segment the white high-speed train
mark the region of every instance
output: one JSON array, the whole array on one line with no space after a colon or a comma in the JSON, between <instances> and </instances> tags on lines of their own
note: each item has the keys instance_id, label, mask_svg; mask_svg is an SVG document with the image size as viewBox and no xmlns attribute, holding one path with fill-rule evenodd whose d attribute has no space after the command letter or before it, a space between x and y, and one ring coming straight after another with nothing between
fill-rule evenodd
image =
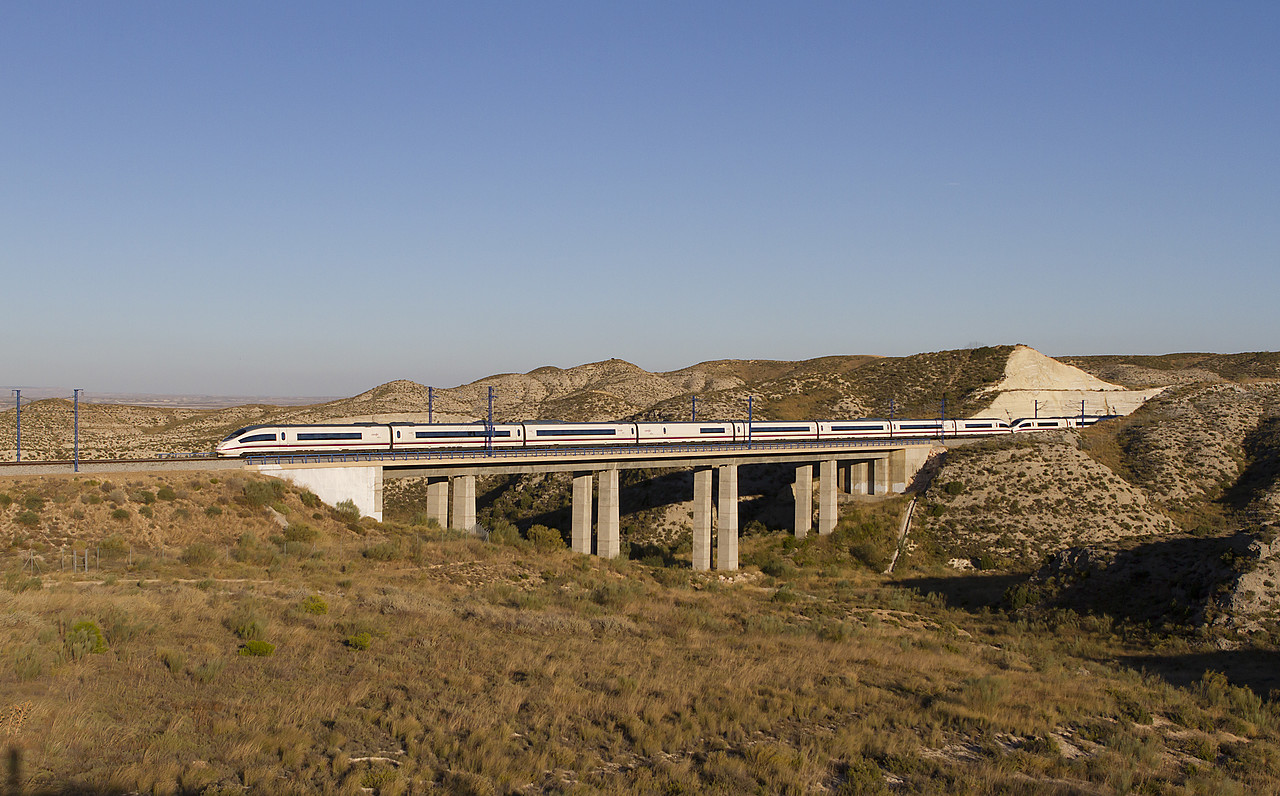
<instances>
[{"instance_id":1,"label":"white high-speed train","mask_svg":"<svg viewBox=\"0 0 1280 796\"><path fill-rule=\"evenodd\" d=\"M1082 427L1111 416L1083 416L1071 417L1025 418L1010 422L993 418L949 419L867 419L816 421L581 423L542 421L488 425L482 422L467 424L362 423L318 425L256 425L239 429L222 440L215 449L219 456L324 452L368 452L599 446L664 445L822 440L963 437Z\"/></svg>"}]
</instances>

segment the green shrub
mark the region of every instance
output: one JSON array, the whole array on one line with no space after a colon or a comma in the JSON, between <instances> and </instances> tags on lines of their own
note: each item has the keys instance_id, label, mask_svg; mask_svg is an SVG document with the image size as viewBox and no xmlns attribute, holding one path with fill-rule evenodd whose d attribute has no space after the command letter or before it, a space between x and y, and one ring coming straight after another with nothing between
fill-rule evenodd
<instances>
[{"instance_id":1,"label":"green shrub","mask_svg":"<svg viewBox=\"0 0 1280 796\"><path fill-rule=\"evenodd\" d=\"M503 519L498 519L493 523L488 535L488 541L496 543L511 546L519 546L523 544L525 540L521 536L517 527L511 523Z\"/></svg>"},{"instance_id":2,"label":"green shrub","mask_svg":"<svg viewBox=\"0 0 1280 796\"><path fill-rule=\"evenodd\" d=\"M210 518L215 518L221 515L223 511L221 507L216 505L207 506L204 511L205 515Z\"/></svg>"},{"instance_id":3,"label":"green shrub","mask_svg":"<svg viewBox=\"0 0 1280 796\"><path fill-rule=\"evenodd\" d=\"M262 544L251 532L246 531L240 537L237 544L231 551L232 558L238 562L268 567L280 562L280 554L274 547Z\"/></svg>"},{"instance_id":4,"label":"green shrub","mask_svg":"<svg viewBox=\"0 0 1280 796\"><path fill-rule=\"evenodd\" d=\"M110 515L112 519L123 521L124 520L128 520L130 516L130 512L126 509L121 507L113 510Z\"/></svg>"},{"instance_id":5,"label":"green shrub","mask_svg":"<svg viewBox=\"0 0 1280 796\"><path fill-rule=\"evenodd\" d=\"M305 613L315 615L323 615L328 613L328 606L324 598L318 595L310 595L302 601L301 608Z\"/></svg>"},{"instance_id":6,"label":"green shrub","mask_svg":"<svg viewBox=\"0 0 1280 796\"><path fill-rule=\"evenodd\" d=\"M964 492L965 486L962 481L950 481L943 487L943 491L948 495L955 496Z\"/></svg>"},{"instance_id":7,"label":"green shrub","mask_svg":"<svg viewBox=\"0 0 1280 796\"><path fill-rule=\"evenodd\" d=\"M180 560L185 564L189 566L203 566L211 563L216 559L217 555L215 550L211 545L203 543L194 543L186 548L180 556Z\"/></svg>"},{"instance_id":8,"label":"green shrub","mask_svg":"<svg viewBox=\"0 0 1280 796\"><path fill-rule=\"evenodd\" d=\"M243 492L246 502L253 507L262 507L283 499L287 491L285 483L274 479L270 481L252 481L245 485Z\"/></svg>"},{"instance_id":9,"label":"green shrub","mask_svg":"<svg viewBox=\"0 0 1280 796\"><path fill-rule=\"evenodd\" d=\"M538 550L547 551L558 550L566 548L563 537L560 531L537 523L528 530L528 538Z\"/></svg>"},{"instance_id":10,"label":"green shrub","mask_svg":"<svg viewBox=\"0 0 1280 796\"><path fill-rule=\"evenodd\" d=\"M305 507L313 509L319 507L322 502L318 496L308 490L304 490L299 495L299 499Z\"/></svg>"},{"instance_id":11,"label":"green shrub","mask_svg":"<svg viewBox=\"0 0 1280 796\"><path fill-rule=\"evenodd\" d=\"M133 502L143 503L145 505L150 505L156 502L156 497L155 493L148 490L136 490L131 496Z\"/></svg>"},{"instance_id":12,"label":"green shrub","mask_svg":"<svg viewBox=\"0 0 1280 796\"><path fill-rule=\"evenodd\" d=\"M272 655L276 648L274 644L263 640L253 639L245 642L240 649L238 654L243 656L260 657L264 657Z\"/></svg>"},{"instance_id":13,"label":"green shrub","mask_svg":"<svg viewBox=\"0 0 1280 796\"><path fill-rule=\"evenodd\" d=\"M0 508L8 508L13 502L13 498L6 493L0 493Z\"/></svg>"},{"instance_id":14,"label":"green shrub","mask_svg":"<svg viewBox=\"0 0 1280 796\"><path fill-rule=\"evenodd\" d=\"M150 505L145 505L140 507L138 511L139 515L144 517L150 519L154 517L154 511Z\"/></svg>"},{"instance_id":15,"label":"green shrub","mask_svg":"<svg viewBox=\"0 0 1280 796\"><path fill-rule=\"evenodd\" d=\"M400 557L400 553L399 546L393 541L388 540L378 543L366 548L362 552L363 556L372 560L387 561L395 560Z\"/></svg>"},{"instance_id":16,"label":"green shrub","mask_svg":"<svg viewBox=\"0 0 1280 796\"><path fill-rule=\"evenodd\" d=\"M239 638L246 641L262 639L266 632L267 621L259 615L253 606L246 604L239 607L223 621L224 626Z\"/></svg>"},{"instance_id":17,"label":"green shrub","mask_svg":"<svg viewBox=\"0 0 1280 796\"><path fill-rule=\"evenodd\" d=\"M35 528L39 526L40 522L39 515L29 509L22 512L15 517L16 522L28 528Z\"/></svg>"},{"instance_id":18,"label":"green shrub","mask_svg":"<svg viewBox=\"0 0 1280 796\"><path fill-rule=\"evenodd\" d=\"M288 525L284 531L283 536L286 541L297 542L312 542L317 538L318 532L305 523L299 522L293 522Z\"/></svg>"},{"instance_id":19,"label":"green shrub","mask_svg":"<svg viewBox=\"0 0 1280 796\"><path fill-rule=\"evenodd\" d=\"M166 485L161 487L157 490L156 496L159 500L172 501L177 498L175 491L170 487Z\"/></svg>"},{"instance_id":20,"label":"green shrub","mask_svg":"<svg viewBox=\"0 0 1280 796\"><path fill-rule=\"evenodd\" d=\"M99 546L99 551L103 556L113 557L126 554L130 548L129 544L118 534L112 534L104 539Z\"/></svg>"},{"instance_id":21,"label":"green shrub","mask_svg":"<svg viewBox=\"0 0 1280 796\"><path fill-rule=\"evenodd\" d=\"M72 626L65 639L65 646L70 657L74 660L78 660L89 654L99 654L105 652L108 647L101 630L95 622L88 620L81 620Z\"/></svg>"},{"instance_id":22,"label":"green shrub","mask_svg":"<svg viewBox=\"0 0 1280 796\"><path fill-rule=\"evenodd\" d=\"M350 523L357 522L361 517L361 512L352 499L346 499L335 504L335 512L340 520Z\"/></svg>"},{"instance_id":23,"label":"green shrub","mask_svg":"<svg viewBox=\"0 0 1280 796\"><path fill-rule=\"evenodd\" d=\"M347 637L344 642L347 647L357 650L367 650L371 646L372 638L368 632L360 632Z\"/></svg>"},{"instance_id":24,"label":"green shrub","mask_svg":"<svg viewBox=\"0 0 1280 796\"><path fill-rule=\"evenodd\" d=\"M44 499L36 495L27 495L22 502L23 507L28 510L38 512L44 509L45 503Z\"/></svg>"}]
</instances>

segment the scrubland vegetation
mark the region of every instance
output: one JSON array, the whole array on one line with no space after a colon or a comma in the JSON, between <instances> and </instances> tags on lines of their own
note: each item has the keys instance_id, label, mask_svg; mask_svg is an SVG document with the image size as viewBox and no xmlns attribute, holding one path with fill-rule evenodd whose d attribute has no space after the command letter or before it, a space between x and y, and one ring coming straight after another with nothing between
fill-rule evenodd
<instances>
[{"instance_id":1,"label":"scrubland vegetation","mask_svg":"<svg viewBox=\"0 0 1280 796\"><path fill-rule=\"evenodd\" d=\"M736 574L693 573L681 553L613 563L571 554L555 529L500 527L486 543L414 521L413 506L390 507L400 522L375 523L267 478L188 475L110 483L74 478L6 479L0 514L8 540L0 617L0 738L21 753L20 783L26 792L265 793L541 793L545 792L894 793L1263 793L1280 789L1280 720L1267 692L1197 664L1208 651L1187 635L1156 632L1106 616L1010 605L1007 577L953 574L917 555L897 579L879 575L893 549L902 501L849 507L836 534L800 540L768 531L743 538L743 570ZM69 550L89 551L89 571L71 571Z\"/></svg>"}]
</instances>

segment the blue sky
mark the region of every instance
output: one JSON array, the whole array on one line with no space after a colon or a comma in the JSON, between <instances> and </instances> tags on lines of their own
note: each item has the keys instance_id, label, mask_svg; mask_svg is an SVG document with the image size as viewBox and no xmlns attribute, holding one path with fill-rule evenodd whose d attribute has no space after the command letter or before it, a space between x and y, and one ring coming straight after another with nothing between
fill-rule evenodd
<instances>
[{"instance_id":1,"label":"blue sky","mask_svg":"<svg viewBox=\"0 0 1280 796\"><path fill-rule=\"evenodd\" d=\"M1052 355L1280 349L1280 5L1273 2L864 2L72 3L44 1L0 4L0 267L4 304L0 383L121 392L342 395L400 377L447 387L495 373L621 357L654 371L720 358L800 359L847 352L898 355L981 344L1026 343Z\"/></svg>"}]
</instances>

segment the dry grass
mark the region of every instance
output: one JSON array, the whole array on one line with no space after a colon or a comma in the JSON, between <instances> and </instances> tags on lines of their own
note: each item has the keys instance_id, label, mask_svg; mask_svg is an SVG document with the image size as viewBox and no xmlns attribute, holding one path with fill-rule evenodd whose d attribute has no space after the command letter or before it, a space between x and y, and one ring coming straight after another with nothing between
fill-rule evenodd
<instances>
[{"instance_id":1,"label":"dry grass","mask_svg":"<svg viewBox=\"0 0 1280 796\"><path fill-rule=\"evenodd\" d=\"M0 707L9 707L0 727L21 750L30 793L68 788L152 792L464 792L900 792L1009 793L1274 791L1280 782L1280 741L1271 704L1218 679L1183 688L1114 663L1119 656L1151 652L1105 621L1063 614L1039 622L990 612L968 613L878 576L867 564L891 537L897 504L850 513L838 534L799 542L773 534L744 539L744 559L759 562L734 579L535 550L530 544L492 545L417 526L365 523L357 533L326 509L309 518L317 539L304 550L274 543L265 506L242 505L226 482L199 489L190 508L226 503L249 512L238 528L165 527L213 550L213 556L157 556L142 570L118 562L100 572L16 577L1 594ZM68 634L85 619L100 626L109 648L100 654L70 655ZM237 654L250 637L277 645L269 658ZM43 510L79 505L69 483L48 480L73 498ZM301 496L288 491L278 501L301 513ZM374 545L388 545L387 557L362 554ZM21 562L11 549L5 564L14 572Z\"/></svg>"}]
</instances>

